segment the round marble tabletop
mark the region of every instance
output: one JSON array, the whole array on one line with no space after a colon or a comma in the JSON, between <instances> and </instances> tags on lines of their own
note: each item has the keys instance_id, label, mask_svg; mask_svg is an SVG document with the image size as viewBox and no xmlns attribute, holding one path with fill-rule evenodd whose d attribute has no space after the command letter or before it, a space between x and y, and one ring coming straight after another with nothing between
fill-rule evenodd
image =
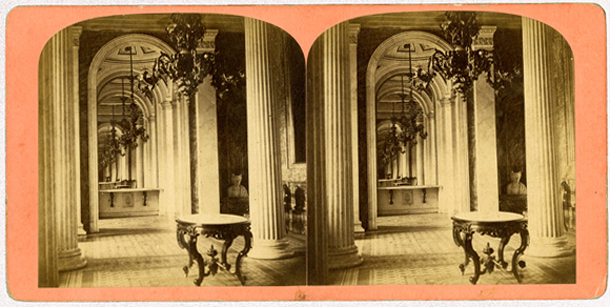
<instances>
[{"instance_id":1,"label":"round marble tabletop","mask_svg":"<svg viewBox=\"0 0 610 307\"><path fill-rule=\"evenodd\" d=\"M191 215L182 216L176 219L177 222L186 224L205 225L227 225L236 224L247 223L250 221L246 218L241 216L229 214L193 214Z\"/></svg>"},{"instance_id":2,"label":"round marble tabletop","mask_svg":"<svg viewBox=\"0 0 610 307\"><path fill-rule=\"evenodd\" d=\"M500 212L502 211L494 212L482 212L476 211L474 212L464 212L456 214L452 218L456 220L471 222L489 222L493 223L500 222L514 222L518 221L525 220L524 216L520 214L508 212Z\"/></svg>"}]
</instances>

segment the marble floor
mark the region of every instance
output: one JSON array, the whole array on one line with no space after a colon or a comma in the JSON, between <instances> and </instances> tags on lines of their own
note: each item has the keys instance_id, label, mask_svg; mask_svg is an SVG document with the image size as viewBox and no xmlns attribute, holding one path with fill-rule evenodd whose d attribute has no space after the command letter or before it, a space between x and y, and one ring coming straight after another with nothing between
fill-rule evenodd
<instances>
[{"instance_id":1,"label":"marble floor","mask_svg":"<svg viewBox=\"0 0 610 307\"><path fill-rule=\"evenodd\" d=\"M468 277L473 273L472 264L466 268L464 276L457 266L463 261L463 250L455 245L452 238L450 218L441 214L422 214L416 215L382 217L378 218L379 230L371 232L356 234L356 243L365 262L358 267L342 270L333 270L330 274L330 285L382 285L399 284L438 285L469 284ZM61 287L194 287L193 280L195 276L185 277L182 270L188 259L187 253L176 244L175 225L172 221L158 217L142 217L136 218L100 220L100 233L90 235L78 243L88 262L85 268L60 274ZM304 285L306 281L304 238L290 235L288 239L292 248L296 251L296 256L288 259L274 260L258 260L247 257L243 259L242 272L247 278L246 286L265 286ZM523 275L523 284L567 284L576 282L576 264L575 255L556 258L537 258L527 256L527 251L522 258L526 263L526 267L520 271ZM478 284L517 284L516 280L510 272L495 269L494 273L481 275ZM221 271L214 276L204 278L202 286L240 286L239 280L233 275ZM495 249L498 239L476 236L472 244L479 254L488 241ZM233 244L228 254L230 263L244 243L240 236ZM508 259L520 243L519 236L514 236L504 252ZM200 252L207 249L212 244L220 248L221 242L203 238L198 244ZM569 244L574 245L575 236L573 231L568 231L567 236Z\"/></svg>"},{"instance_id":2,"label":"marble floor","mask_svg":"<svg viewBox=\"0 0 610 307\"><path fill-rule=\"evenodd\" d=\"M378 217L378 231L356 234L356 243L364 260L363 264L357 267L344 270L331 271L330 282L334 285L400 285L404 284L415 285L470 285L468 278L473 274L472 261L463 276L458 266L464 259L464 250L453 243L451 218L441 214L417 214L414 215ZM527 257L527 250L521 258L527 265L520 271L523 276L523 284L568 284L576 282L576 264L575 255L555 258L543 258ZM490 274L481 275L477 284L518 284L511 272L496 269ZM480 256L488 241L495 250L500 239L474 235L473 246ZM519 235L514 235L505 250L505 257L509 262L515 249L520 245ZM575 236L573 231L568 231L567 236L568 245L574 246Z\"/></svg>"},{"instance_id":3,"label":"marble floor","mask_svg":"<svg viewBox=\"0 0 610 307\"><path fill-rule=\"evenodd\" d=\"M182 268L188 261L188 253L177 245L174 222L160 217L139 217L137 218L99 220L100 232L79 241L79 245L88 262L87 266L82 269L60 273L60 287L194 287L193 279L197 276L196 263L192 268L189 276L185 277ZM242 260L242 273L246 278L246 286L266 286L299 285L306 284L304 237L288 236L291 248L297 253L293 258L277 260L258 260L247 257ZM215 276L206 276L200 286L241 286L236 276L220 270ZM242 250L244 242L243 237L237 237L228 252L228 262L232 264L238 252ZM203 254L212 244L219 250L223 242L208 238L198 240L198 250ZM288 270L295 274L284 274Z\"/></svg>"}]
</instances>

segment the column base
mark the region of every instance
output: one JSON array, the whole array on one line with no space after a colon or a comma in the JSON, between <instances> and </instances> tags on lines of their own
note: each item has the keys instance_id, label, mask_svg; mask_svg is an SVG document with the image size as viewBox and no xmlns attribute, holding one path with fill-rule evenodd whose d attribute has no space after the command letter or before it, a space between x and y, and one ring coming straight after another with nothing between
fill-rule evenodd
<instances>
[{"instance_id":1,"label":"column base","mask_svg":"<svg viewBox=\"0 0 610 307\"><path fill-rule=\"evenodd\" d=\"M328 267L330 269L343 269L357 266L363 263L363 259L358 253L358 249L356 245L352 245L348 247L336 248L329 248L328 255L329 262Z\"/></svg>"},{"instance_id":2,"label":"column base","mask_svg":"<svg viewBox=\"0 0 610 307\"><path fill-rule=\"evenodd\" d=\"M254 238L252 248L248 254L248 258L259 259L280 259L292 257L294 255L294 251L289 247L288 241L286 238L278 240L263 240Z\"/></svg>"},{"instance_id":3,"label":"column base","mask_svg":"<svg viewBox=\"0 0 610 307\"><path fill-rule=\"evenodd\" d=\"M61 251L59 252L58 259L58 271L67 271L74 270L82 268L88 263L82 254L80 248L76 247L77 248Z\"/></svg>"},{"instance_id":4,"label":"column base","mask_svg":"<svg viewBox=\"0 0 610 307\"><path fill-rule=\"evenodd\" d=\"M82 223L79 223L79 225L77 231L77 238L78 240L82 240L86 239L87 235L86 230L85 232L84 227Z\"/></svg>"},{"instance_id":5,"label":"column base","mask_svg":"<svg viewBox=\"0 0 610 307\"><path fill-rule=\"evenodd\" d=\"M569 245L564 235L561 237L531 237L530 242L530 246L526 249L525 254L526 256L537 257L546 257L550 258L555 257L560 257L572 255L576 252L575 251L574 246Z\"/></svg>"},{"instance_id":6,"label":"column base","mask_svg":"<svg viewBox=\"0 0 610 307\"><path fill-rule=\"evenodd\" d=\"M365 231L366 230L362 227L362 223L360 222L356 222L354 225L354 232L357 233L364 233Z\"/></svg>"}]
</instances>

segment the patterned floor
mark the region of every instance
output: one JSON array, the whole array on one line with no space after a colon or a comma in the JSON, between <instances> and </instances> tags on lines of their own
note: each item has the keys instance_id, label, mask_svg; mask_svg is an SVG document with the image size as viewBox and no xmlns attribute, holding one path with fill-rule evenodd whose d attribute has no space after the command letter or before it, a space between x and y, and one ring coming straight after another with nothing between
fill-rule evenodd
<instances>
[{"instance_id":1,"label":"patterned floor","mask_svg":"<svg viewBox=\"0 0 610 307\"><path fill-rule=\"evenodd\" d=\"M61 287L191 287L196 276L196 264L192 267L190 276L185 278L182 268L188 261L187 252L177 245L174 223L158 217L143 217L139 218L100 220L100 233L88 236L84 241L78 243L88 262L85 268L74 271L60 273ZM279 260L258 260L245 257L242 262L242 273L246 278L246 286L305 285L305 265L304 240L289 236L289 241L296 254L294 258ZM226 272L220 271L214 276L205 277L201 286L241 286L237 277ZM237 254L243 247L244 242L242 237L238 237L232 245L228 253L229 263L233 263ZM212 239L199 239L198 250L202 253L212 244L219 250L223 242ZM293 274L281 274L287 271L295 272Z\"/></svg>"},{"instance_id":2,"label":"patterned floor","mask_svg":"<svg viewBox=\"0 0 610 307\"><path fill-rule=\"evenodd\" d=\"M447 285L470 284L468 279L473 273L472 261L463 275L457 266L464 261L464 251L453 242L450 218L439 214L422 214L418 215L383 217L378 219L379 227L378 231L357 235L356 242L365 262L359 267L331 272L331 283L335 285L380 285L403 284L434 285ZM525 255L520 258L526 262L526 267L520 271L523 275L523 284L557 284L576 283L575 255L557 258L541 258L527 257L527 249ZM496 270L492 273L481 275L477 284L518 284L511 272ZM488 241L495 250L500 239L474 235L473 246L479 255ZM505 256L509 262L514 251L520 244L520 237L515 234L505 249ZM573 245L575 241L573 232L568 232L568 244Z\"/></svg>"},{"instance_id":3,"label":"patterned floor","mask_svg":"<svg viewBox=\"0 0 610 307\"><path fill-rule=\"evenodd\" d=\"M364 264L355 268L331 271L331 285L378 285L401 284L437 285L469 284L468 277L472 275L472 263L463 276L457 266L464 260L463 250L455 245L452 238L450 218L439 214L422 214L418 215L383 217L378 219L379 229L373 232L356 234L356 243L364 259ZM88 261L86 268L60 274L61 287L192 287L194 276L185 277L181 269L189 259L186 252L176 244L174 222L157 217L144 217L140 218L100 220L100 232L78 243ZM265 286L304 285L306 277L304 243L303 238L288 236L291 246L297 253L295 257L281 260L258 260L244 257L241 271L247 277L246 286ZM555 284L576 283L575 255L557 258L540 258L528 257L527 252L522 258L526 263L526 267L520 271L523 275L523 284ZM490 274L482 274L477 284L517 284L516 280L510 272L497 270ZM204 278L202 286L240 286L236 276L221 271L217 275ZM473 246L479 254L488 241L496 249L498 239L475 235ZM228 254L230 264L244 243L240 236L233 244ZM508 260L520 243L519 236L514 236L504 252ZM222 243L211 239L199 240L199 251L205 250L213 243L218 249ZM568 232L567 237L569 244L574 245L574 232Z\"/></svg>"}]
</instances>

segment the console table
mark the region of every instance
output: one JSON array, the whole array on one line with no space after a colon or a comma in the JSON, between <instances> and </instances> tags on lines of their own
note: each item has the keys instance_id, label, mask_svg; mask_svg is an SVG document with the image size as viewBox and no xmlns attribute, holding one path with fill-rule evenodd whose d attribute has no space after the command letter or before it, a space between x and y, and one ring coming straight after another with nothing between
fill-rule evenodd
<instances>
[{"instance_id":1,"label":"console table","mask_svg":"<svg viewBox=\"0 0 610 307\"><path fill-rule=\"evenodd\" d=\"M199 287L205 276L214 275L221 269L237 276L243 286L245 283L245 277L241 275L240 269L242 258L246 257L251 247L252 234L250 231L250 221L244 217L227 214L195 214L181 217L176 219L177 225L177 240L180 247L187 250L189 257L188 264L183 267L184 274L188 276L189 271L195 260L197 262L199 274L197 278L192 281ZM224 241L220 255L220 259L217 258L218 253L213 244L207 252L205 261L197 249L197 240L200 235L213 238ZM245 240L244 248L239 253L236 258L233 271L231 271L231 266L227 260L227 252L233 241L237 236L243 236Z\"/></svg>"},{"instance_id":2,"label":"console table","mask_svg":"<svg viewBox=\"0 0 610 307\"><path fill-rule=\"evenodd\" d=\"M517 261L529 244L529 233L527 229L527 220L523 215L507 212L468 212L458 214L452 217L453 223L453 237L456 245L463 247L465 255L465 263L458 265L463 275L466 267L469 263L469 259L472 259L474 267L474 275L468 279L472 284L476 284L481 274L489 273L493 272L494 267L506 269L508 265L504 260L504 249L513 234L520 234L521 240L521 245L513 254L511 265L511 271L519 283L523 281L517 270L518 267L525 268L525 261ZM477 232L481 235L486 235L500 239L497 254L497 258L493 255L494 251L488 243L483 252L485 256L479 257L472 246L472 239L475 232Z\"/></svg>"}]
</instances>

